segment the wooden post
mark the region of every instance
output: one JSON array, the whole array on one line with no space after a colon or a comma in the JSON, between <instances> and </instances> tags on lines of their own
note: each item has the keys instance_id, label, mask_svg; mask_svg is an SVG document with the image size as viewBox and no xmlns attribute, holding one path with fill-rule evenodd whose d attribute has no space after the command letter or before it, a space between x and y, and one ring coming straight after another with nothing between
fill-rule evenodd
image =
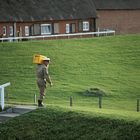
<instances>
[{"instance_id":1,"label":"wooden post","mask_svg":"<svg viewBox=\"0 0 140 140\"><path fill-rule=\"evenodd\" d=\"M102 108L102 96L99 96L99 108Z\"/></svg>"},{"instance_id":2,"label":"wooden post","mask_svg":"<svg viewBox=\"0 0 140 140\"><path fill-rule=\"evenodd\" d=\"M139 112L139 108L140 104L139 103L139 99L137 99L137 112Z\"/></svg>"},{"instance_id":3,"label":"wooden post","mask_svg":"<svg viewBox=\"0 0 140 140\"><path fill-rule=\"evenodd\" d=\"M70 107L72 107L72 97L70 95Z\"/></svg>"},{"instance_id":4,"label":"wooden post","mask_svg":"<svg viewBox=\"0 0 140 140\"><path fill-rule=\"evenodd\" d=\"M36 106L36 92L34 95L34 103Z\"/></svg>"}]
</instances>

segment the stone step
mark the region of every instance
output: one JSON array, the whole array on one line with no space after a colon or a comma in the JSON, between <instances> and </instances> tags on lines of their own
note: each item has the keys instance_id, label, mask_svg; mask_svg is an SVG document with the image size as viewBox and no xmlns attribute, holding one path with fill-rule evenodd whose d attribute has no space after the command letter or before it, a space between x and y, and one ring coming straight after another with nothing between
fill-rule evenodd
<instances>
[{"instance_id":1,"label":"stone step","mask_svg":"<svg viewBox=\"0 0 140 140\"><path fill-rule=\"evenodd\" d=\"M14 117L19 116L25 113L27 113L36 109L38 107L34 106L28 106L18 105L16 106L15 106L6 110L7 111L0 112L0 123L2 123Z\"/></svg>"}]
</instances>

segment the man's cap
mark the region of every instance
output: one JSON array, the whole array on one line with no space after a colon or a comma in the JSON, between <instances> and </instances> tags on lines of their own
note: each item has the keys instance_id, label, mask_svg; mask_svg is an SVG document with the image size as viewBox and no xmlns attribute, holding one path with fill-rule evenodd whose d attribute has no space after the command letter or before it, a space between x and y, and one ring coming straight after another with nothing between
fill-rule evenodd
<instances>
[{"instance_id":1,"label":"man's cap","mask_svg":"<svg viewBox=\"0 0 140 140\"><path fill-rule=\"evenodd\" d=\"M42 60L45 61L45 60L50 61L50 58L47 57L43 57Z\"/></svg>"}]
</instances>

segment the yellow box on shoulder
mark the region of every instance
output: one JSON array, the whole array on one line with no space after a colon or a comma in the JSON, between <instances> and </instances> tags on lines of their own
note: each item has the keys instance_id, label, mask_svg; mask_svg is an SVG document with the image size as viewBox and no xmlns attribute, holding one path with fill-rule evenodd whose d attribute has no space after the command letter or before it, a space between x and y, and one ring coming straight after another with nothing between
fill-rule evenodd
<instances>
[{"instance_id":1,"label":"yellow box on shoulder","mask_svg":"<svg viewBox=\"0 0 140 140\"><path fill-rule=\"evenodd\" d=\"M42 64L42 61L45 56L36 54L33 56L33 63L36 64Z\"/></svg>"}]
</instances>

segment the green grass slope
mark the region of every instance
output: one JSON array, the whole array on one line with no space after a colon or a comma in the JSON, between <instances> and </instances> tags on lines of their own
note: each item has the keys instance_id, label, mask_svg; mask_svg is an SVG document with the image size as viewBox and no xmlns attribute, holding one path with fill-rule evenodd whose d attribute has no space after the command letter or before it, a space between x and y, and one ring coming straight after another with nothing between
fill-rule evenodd
<instances>
[{"instance_id":1,"label":"green grass slope","mask_svg":"<svg viewBox=\"0 0 140 140\"><path fill-rule=\"evenodd\" d=\"M7 88L6 92L9 94L9 102L26 103L33 103L33 99L35 92L38 96L38 90L36 85L35 70L35 66L32 62L33 54L38 53L49 56L51 59L50 69L50 74L54 83L54 87L50 88L48 87L47 99L46 103L49 104L63 106L67 107L69 104L69 96L73 96L74 100L74 106L85 110L90 109L98 108L98 97L89 97L82 95L86 90L90 88L98 88L104 91L106 95L103 99L103 109L116 110L136 111L136 99L140 97L139 89L140 81L140 71L139 73L140 65L140 46L140 35L133 35L131 36L120 36L110 37L96 38L84 39L62 40L44 41L30 42L8 43L0 43L0 84L11 81L11 86Z\"/></svg>"},{"instance_id":2,"label":"green grass slope","mask_svg":"<svg viewBox=\"0 0 140 140\"><path fill-rule=\"evenodd\" d=\"M11 82L11 86L6 88L6 93L8 93L9 99L6 103L30 104L34 104L34 94L38 94L38 89L36 85L35 68L36 67L32 62L33 55L36 53L46 55L51 58L51 62L49 70L54 86L47 88L47 94L45 102L49 108L47 109L41 109L10 121L0 126L0 133L3 138L6 133L9 135L5 135L11 139L21 139L35 139L35 137L42 139L46 138L51 139L67 139L68 134L71 139L109 139L130 139L139 139L140 137L139 133L140 129L140 113L136 111L136 99L140 99L140 70L140 35L128 35L126 36L114 36L94 38L84 39L60 40L40 41L36 41L13 43L0 43L0 84L7 82ZM99 88L105 92L105 96L103 98L102 109L98 109L98 97L84 95L85 91L91 88ZM69 108L69 97L73 96L73 107Z\"/></svg>"}]
</instances>

